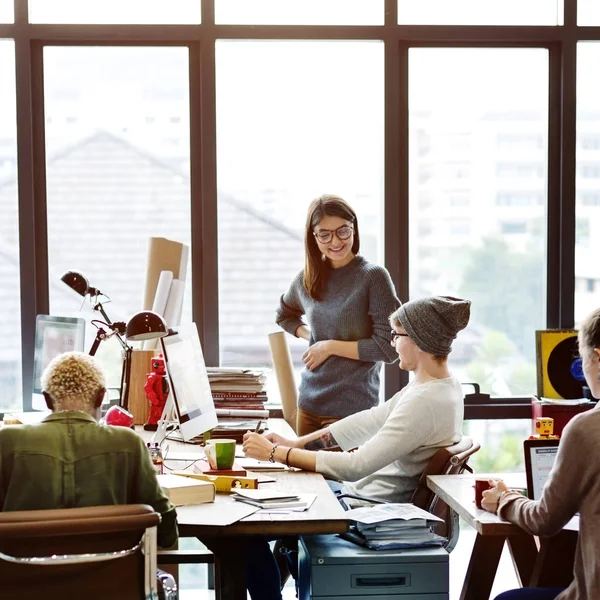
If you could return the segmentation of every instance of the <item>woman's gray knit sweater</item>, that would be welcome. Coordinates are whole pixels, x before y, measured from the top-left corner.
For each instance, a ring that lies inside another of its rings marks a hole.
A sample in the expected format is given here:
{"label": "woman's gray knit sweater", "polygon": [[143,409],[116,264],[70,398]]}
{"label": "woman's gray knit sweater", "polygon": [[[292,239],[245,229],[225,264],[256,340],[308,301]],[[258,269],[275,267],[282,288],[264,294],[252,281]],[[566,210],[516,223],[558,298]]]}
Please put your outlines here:
{"label": "woman's gray knit sweater", "polygon": [[313,371],[303,370],[299,395],[299,408],[316,414],[341,418],[376,405],[378,401],[381,362],[393,362],[397,357],[395,350],[390,343],[391,338],[388,318],[400,305],[390,275],[384,267],[370,263],[361,256],[357,256],[342,268],[330,270],[328,280],[320,302],[311,299],[303,285],[303,271],[297,275],[286,294],[282,296],[276,319],[277,324],[293,336],[299,326],[307,323],[311,331],[309,345],[325,340],[358,341],[359,361],[333,355]]}

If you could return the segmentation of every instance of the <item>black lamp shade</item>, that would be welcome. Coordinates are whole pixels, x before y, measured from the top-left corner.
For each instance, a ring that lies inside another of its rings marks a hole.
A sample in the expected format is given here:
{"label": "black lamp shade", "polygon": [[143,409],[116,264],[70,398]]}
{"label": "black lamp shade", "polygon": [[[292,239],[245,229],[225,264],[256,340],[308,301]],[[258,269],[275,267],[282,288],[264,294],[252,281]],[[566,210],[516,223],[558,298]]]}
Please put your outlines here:
{"label": "black lamp shade", "polygon": [[134,315],[128,322],[126,328],[126,338],[129,340],[140,341],[165,337],[168,333],[167,325],[163,317],[157,313],[152,311],[142,311]]}
{"label": "black lamp shade", "polygon": [[85,296],[89,288],[89,284],[87,279],[81,274],[77,272],[71,271],[67,271],[61,278],[62,281],[81,296]]}

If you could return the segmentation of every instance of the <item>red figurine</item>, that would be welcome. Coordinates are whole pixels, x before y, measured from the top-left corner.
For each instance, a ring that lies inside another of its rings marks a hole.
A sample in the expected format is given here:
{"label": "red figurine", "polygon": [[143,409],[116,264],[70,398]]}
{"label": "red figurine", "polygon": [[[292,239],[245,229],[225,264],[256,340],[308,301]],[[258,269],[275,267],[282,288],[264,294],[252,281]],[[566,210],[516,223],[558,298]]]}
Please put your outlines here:
{"label": "red figurine", "polygon": [[144,389],[147,398],[151,405],[150,412],[147,422],[144,426],[145,430],[156,430],[164,408],[169,392],[169,384],[166,376],[165,363],[162,353],[159,356],[153,357],[151,361],[152,372],[148,374]]}

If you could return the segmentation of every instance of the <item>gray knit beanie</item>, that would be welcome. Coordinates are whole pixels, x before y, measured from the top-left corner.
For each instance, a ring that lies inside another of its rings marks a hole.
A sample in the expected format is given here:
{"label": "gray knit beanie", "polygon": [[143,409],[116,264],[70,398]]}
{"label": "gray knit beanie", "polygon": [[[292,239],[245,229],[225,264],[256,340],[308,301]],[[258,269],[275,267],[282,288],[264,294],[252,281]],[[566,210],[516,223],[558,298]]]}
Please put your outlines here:
{"label": "gray knit beanie", "polygon": [[451,351],[451,345],[458,332],[466,327],[469,321],[471,301],[447,296],[435,296],[416,299],[403,304],[391,317],[391,321],[400,323],[414,343],[423,351],[438,356],[447,356]]}

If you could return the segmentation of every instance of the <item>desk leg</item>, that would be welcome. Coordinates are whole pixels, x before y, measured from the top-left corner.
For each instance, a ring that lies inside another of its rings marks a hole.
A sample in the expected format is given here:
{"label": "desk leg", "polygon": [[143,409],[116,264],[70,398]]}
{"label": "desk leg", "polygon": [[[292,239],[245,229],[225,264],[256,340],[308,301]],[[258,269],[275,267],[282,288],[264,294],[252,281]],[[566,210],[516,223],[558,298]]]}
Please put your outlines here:
{"label": "desk leg", "polygon": [[486,600],[489,598],[501,555],[505,539],[503,536],[483,536],[477,533],[470,560],[462,590],[460,600]]}
{"label": "desk leg", "polygon": [[247,596],[246,584],[247,554],[247,538],[240,536],[234,539],[230,537],[216,538],[203,538],[202,542],[215,554],[214,576],[215,594],[215,600],[246,600]]}
{"label": "desk leg", "polygon": [[573,566],[577,541],[579,533],[572,531],[564,530],[549,538],[542,538],[540,550],[530,582],[530,586],[553,587],[568,587],[573,579]]}
{"label": "desk leg", "polygon": [[527,587],[531,580],[533,574],[538,552],[533,536],[527,535],[516,535],[512,536],[508,536],[507,540],[509,549],[518,579],[521,587]]}

